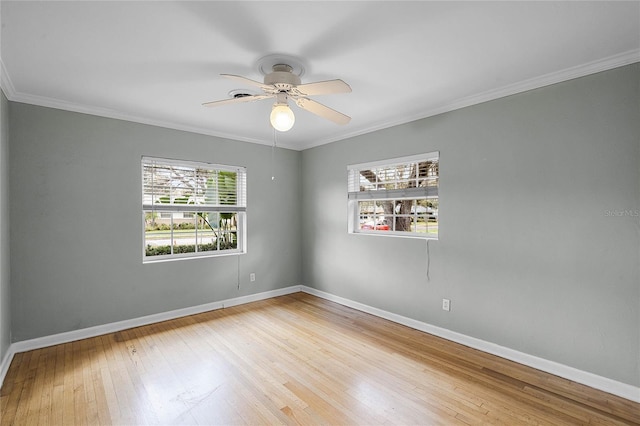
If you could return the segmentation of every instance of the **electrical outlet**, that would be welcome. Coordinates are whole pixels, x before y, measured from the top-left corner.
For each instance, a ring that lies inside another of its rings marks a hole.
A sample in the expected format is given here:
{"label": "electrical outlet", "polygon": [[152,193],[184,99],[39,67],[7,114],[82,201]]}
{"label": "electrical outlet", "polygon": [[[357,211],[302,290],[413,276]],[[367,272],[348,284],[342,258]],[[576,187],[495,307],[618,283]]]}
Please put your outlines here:
{"label": "electrical outlet", "polygon": [[250,273],[250,281],[253,282],[256,280],[256,276],[255,273]]}
{"label": "electrical outlet", "polygon": [[442,309],[446,311],[450,311],[450,300],[448,299],[442,299]]}

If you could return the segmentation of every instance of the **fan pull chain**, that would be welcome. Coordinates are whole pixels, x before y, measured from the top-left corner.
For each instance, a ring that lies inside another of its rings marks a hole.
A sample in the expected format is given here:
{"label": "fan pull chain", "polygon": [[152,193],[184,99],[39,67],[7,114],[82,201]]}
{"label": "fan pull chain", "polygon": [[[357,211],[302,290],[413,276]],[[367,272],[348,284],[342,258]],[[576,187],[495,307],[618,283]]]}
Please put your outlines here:
{"label": "fan pull chain", "polygon": [[273,128],[273,144],[271,148],[271,163],[272,173],[271,180],[274,181],[275,179],[275,150],[277,146],[277,135],[276,130],[277,129]]}

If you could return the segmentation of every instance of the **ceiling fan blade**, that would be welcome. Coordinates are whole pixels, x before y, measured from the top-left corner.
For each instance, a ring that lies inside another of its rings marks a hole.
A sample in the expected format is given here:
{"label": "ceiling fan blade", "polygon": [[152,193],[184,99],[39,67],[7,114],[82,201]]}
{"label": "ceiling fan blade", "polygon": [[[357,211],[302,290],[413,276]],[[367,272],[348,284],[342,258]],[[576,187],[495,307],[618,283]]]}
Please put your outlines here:
{"label": "ceiling fan blade", "polygon": [[203,103],[202,105],[206,107],[213,107],[227,104],[242,103],[256,101],[273,97],[273,95],[253,95],[249,96],[245,96],[215,101]]}
{"label": "ceiling fan blade", "polygon": [[250,85],[261,88],[263,90],[268,90],[266,91],[272,90],[274,89],[272,85],[267,85],[261,82],[256,81],[242,76],[227,74],[221,74],[221,76],[241,82],[245,84]]}
{"label": "ceiling fan blade", "polygon": [[348,123],[351,119],[350,117],[315,101],[307,98],[302,97],[300,98],[293,98],[295,102],[299,107],[328,120],[332,121],[337,124],[344,125]]}
{"label": "ceiling fan blade", "polygon": [[337,79],[297,85],[295,89],[302,96],[309,96],[329,94],[350,93],[352,90],[350,86],[342,80]]}

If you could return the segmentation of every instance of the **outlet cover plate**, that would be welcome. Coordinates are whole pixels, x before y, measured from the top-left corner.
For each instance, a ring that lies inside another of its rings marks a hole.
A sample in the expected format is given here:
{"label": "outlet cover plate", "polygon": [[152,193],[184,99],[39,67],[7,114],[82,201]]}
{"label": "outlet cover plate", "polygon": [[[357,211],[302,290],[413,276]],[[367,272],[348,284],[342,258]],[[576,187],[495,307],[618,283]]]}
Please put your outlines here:
{"label": "outlet cover plate", "polygon": [[450,311],[450,300],[448,299],[442,299],[442,309],[446,311]]}

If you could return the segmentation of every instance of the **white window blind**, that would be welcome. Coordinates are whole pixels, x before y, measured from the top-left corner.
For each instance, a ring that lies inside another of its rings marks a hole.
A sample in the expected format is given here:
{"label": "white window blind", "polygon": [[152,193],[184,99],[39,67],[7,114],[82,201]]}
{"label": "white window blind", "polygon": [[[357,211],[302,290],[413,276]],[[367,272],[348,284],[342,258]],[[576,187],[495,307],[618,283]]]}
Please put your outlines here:
{"label": "white window blind", "polygon": [[144,209],[180,211],[192,211],[195,206],[212,211],[226,211],[230,209],[234,211],[246,211],[246,169],[242,167],[232,167],[212,164],[189,162],[180,162],[171,160],[143,157],[143,205]]}
{"label": "white window blind", "polygon": [[438,221],[439,152],[434,152],[426,154],[347,166],[348,179],[349,233],[374,233],[384,235],[400,235],[433,238],[437,237]]}

